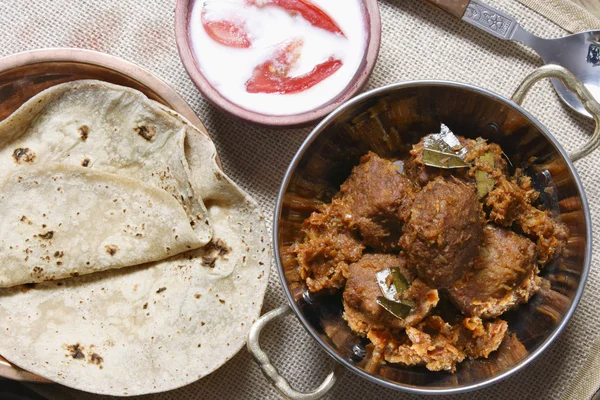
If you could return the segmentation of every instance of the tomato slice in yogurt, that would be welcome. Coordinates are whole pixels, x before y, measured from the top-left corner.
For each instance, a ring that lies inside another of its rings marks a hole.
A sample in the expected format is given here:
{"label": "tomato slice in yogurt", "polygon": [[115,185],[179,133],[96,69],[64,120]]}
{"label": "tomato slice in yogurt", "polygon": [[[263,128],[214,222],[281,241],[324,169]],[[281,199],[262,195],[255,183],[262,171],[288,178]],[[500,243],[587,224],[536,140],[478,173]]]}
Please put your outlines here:
{"label": "tomato slice in yogurt", "polygon": [[343,65],[342,61],[332,57],[325,61],[317,65],[309,72],[303,75],[292,77],[288,76],[289,72],[298,60],[303,43],[302,39],[296,39],[277,50],[271,59],[255,67],[253,75],[246,83],[246,90],[248,93],[289,94],[301,92],[310,88],[332,75]]}
{"label": "tomato slice in yogurt", "polygon": [[247,48],[251,47],[252,43],[249,33],[244,23],[236,23],[226,20],[210,20],[207,16],[206,8],[204,9],[201,14],[202,25],[209,36],[217,42],[226,46],[238,48]]}
{"label": "tomato slice in yogurt", "polygon": [[341,29],[329,15],[316,5],[307,0],[247,0],[247,4],[261,7],[271,5],[279,7],[284,9],[290,13],[295,14],[299,14],[311,24],[311,25],[345,37],[344,33]]}

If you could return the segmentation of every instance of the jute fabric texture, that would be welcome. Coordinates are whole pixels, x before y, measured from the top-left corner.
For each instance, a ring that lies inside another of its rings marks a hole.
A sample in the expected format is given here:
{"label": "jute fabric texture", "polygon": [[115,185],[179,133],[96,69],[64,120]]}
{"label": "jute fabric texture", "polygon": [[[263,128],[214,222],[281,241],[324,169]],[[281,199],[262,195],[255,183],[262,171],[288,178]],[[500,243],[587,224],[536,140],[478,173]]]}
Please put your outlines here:
{"label": "jute fabric texture", "polygon": [[595,29],[600,29],[600,20],[596,17],[578,5],[568,0],[518,0],[518,1],[543,15],[561,27],[572,33]]}
{"label": "jute fabric texture", "polygon": [[[233,119],[212,108],[201,96],[187,75],[178,57],[174,35],[174,18],[175,0],[88,0],[74,1],[62,0],[26,2],[19,0],[1,0],[0,5],[0,56],[31,49],[49,47],[79,47],[103,51],[131,61],[158,75],[186,99],[205,124],[216,144],[226,172],[257,199],[270,223],[277,192],[286,168],[310,129],[274,130],[255,127]],[[380,4],[383,29],[380,57],[367,89],[402,81],[429,79],[457,81],[476,85],[509,97],[524,77],[543,63],[532,51],[516,43],[501,41],[416,0],[381,0]],[[454,399],[560,399],[582,367],[600,330],[600,250],[596,247],[593,254],[592,269],[582,301],[564,333],[542,356],[518,374],[502,382],[475,392],[446,398]],[[309,336],[293,316],[267,327],[262,343],[274,362],[295,387],[305,390],[316,387],[329,372],[333,362]],[[279,395],[267,383],[245,350],[213,374],[192,385],[168,393],[143,397],[147,399],[175,400],[184,399],[276,399]],[[558,139],[568,151],[585,143],[593,129],[591,122],[570,112],[561,104],[548,81],[537,85],[524,104]],[[485,0],[489,4],[515,16],[524,28],[542,37],[551,38],[565,36],[572,27],[564,28],[515,0]],[[396,392],[371,383],[347,372],[328,396],[332,399],[416,399],[421,397]],[[576,163],[590,202],[596,242],[600,237],[600,187],[597,183],[600,166],[600,151]],[[35,390],[52,399],[96,399],[100,397],[56,386],[36,386]],[[285,299],[276,270],[273,266],[263,311],[268,311],[284,303]]]}

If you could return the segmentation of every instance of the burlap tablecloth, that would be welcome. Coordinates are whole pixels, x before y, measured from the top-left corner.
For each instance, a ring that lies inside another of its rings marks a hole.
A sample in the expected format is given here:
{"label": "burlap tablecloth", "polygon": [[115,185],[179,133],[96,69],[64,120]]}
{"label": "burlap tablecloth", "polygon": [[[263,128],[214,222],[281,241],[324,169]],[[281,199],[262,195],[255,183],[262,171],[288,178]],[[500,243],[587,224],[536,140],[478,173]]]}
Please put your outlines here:
{"label": "burlap tablecloth", "polygon": [[[157,74],[185,98],[205,123],[218,148],[226,172],[258,200],[270,223],[277,191],[287,165],[310,129],[276,131],[254,127],[234,120],[213,109],[200,95],[184,71],[177,54],[173,28],[175,0],[54,0],[27,2],[20,0],[0,0],[0,55],[4,56],[25,50],[47,47],[80,47],[102,51],[130,60]],[[380,4],[383,28],[380,57],[367,89],[401,81],[421,79],[442,79],[469,83],[509,96],[528,73],[542,64],[540,59],[531,51],[517,44],[498,40],[415,0],[381,0]],[[591,273],[581,304],[562,336],[536,361],[515,376],[478,392],[447,398],[466,399],[559,399],[582,366],[600,329],[598,306],[600,302],[600,250],[595,246]],[[315,387],[329,372],[333,362],[308,335],[293,316],[269,327],[263,342],[274,362],[296,387],[306,389]],[[246,351],[241,351],[236,357],[213,374],[190,386],[146,399],[189,399],[278,398],[277,392],[269,386]],[[538,85],[524,104],[570,151],[583,144],[593,129],[592,122],[575,115],[564,108],[547,81]],[[330,398],[358,399],[419,398],[380,387],[347,372],[331,392]],[[548,38],[564,36],[566,31],[515,0],[485,0],[490,4],[514,15],[525,28],[540,36]],[[600,234],[600,186],[596,183],[600,166],[600,151],[576,164],[589,198],[596,241]],[[270,310],[286,302],[274,265],[263,311]],[[98,397],[55,386],[34,386],[35,390],[50,398],[93,399]]]}

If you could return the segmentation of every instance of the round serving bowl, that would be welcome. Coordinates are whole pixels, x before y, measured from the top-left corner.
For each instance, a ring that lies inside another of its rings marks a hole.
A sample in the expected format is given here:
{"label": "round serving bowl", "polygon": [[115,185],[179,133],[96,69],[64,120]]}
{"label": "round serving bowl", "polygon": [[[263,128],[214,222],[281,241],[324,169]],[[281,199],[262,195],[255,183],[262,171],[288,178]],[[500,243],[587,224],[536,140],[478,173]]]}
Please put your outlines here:
{"label": "round serving bowl", "polygon": [[270,127],[297,127],[304,126],[321,119],[355,95],[365,86],[377,60],[380,46],[381,34],[381,25],[380,14],[377,0],[362,0],[366,11],[365,19],[368,34],[365,54],[361,64],[350,84],[335,98],[330,102],[315,109],[301,114],[278,116],[262,114],[242,108],[224,97],[216,90],[204,76],[196,60],[189,33],[189,20],[194,3],[201,0],[178,0],[176,5],[175,18],[175,28],[176,40],[180,57],[187,72],[193,82],[207,100],[215,107],[235,117],[258,125]]}
{"label": "round serving bowl", "polygon": [[[420,394],[449,394],[469,391],[495,383],[515,373],[539,356],[559,335],[572,315],[581,297],[590,267],[592,238],[589,209],[583,188],[572,161],[587,155],[600,145],[599,115],[600,106],[574,76],[561,67],[550,65],[537,70],[526,79],[511,100],[487,90],[459,83],[435,81],[423,81],[394,84],[365,93],[340,107],[317,126],[299,149],[288,169],[280,190],[274,217],[274,238],[275,256],[282,284],[290,303],[263,316],[252,329],[248,347],[273,385],[290,398],[318,398],[331,388],[336,378],[346,368],[369,380],[387,387]],[[566,251],[543,270],[542,275],[549,283],[526,304],[502,316],[508,323],[510,333],[498,350],[487,359],[468,360],[458,366],[456,373],[432,372],[425,369],[391,364],[382,365],[372,362],[368,342],[354,334],[343,319],[341,297],[310,294],[298,273],[295,257],[289,255],[287,248],[302,236],[301,223],[312,212],[311,203],[329,202],[362,156],[370,150],[384,157],[393,158],[406,154],[413,144],[429,133],[439,131],[440,123],[450,125],[456,134],[474,138],[481,136],[500,145],[515,166],[527,164],[530,175],[551,178],[537,183],[542,191],[546,185],[556,185],[559,213],[571,232]],[[309,394],[296,392],[279,374],[259,345],[260,330],[272,319],[287,314],[292,310],[318,344],[339,363],[323,384],[315,391]],[[543,125],[520,106],[529,88],[538,80],[547,77],[559,78],[581,97],[596,120],[596,130],[589,143],[577,152],[569,155]]]}
{"label": "round serving bowl", "polygon": [[[0,58],[0,121],[9,116],[25,102],[42,91],[58,84],[81,79],[93,79],[133,88],[140,91],[150,98],[174,110],[185,117],[203,133],[208,136],[206,129],[189,105],[171,88],[156,76],[134,64],[114,56],[90,50],[66,48],[53,48],[28,51]],[[49,383],[46,379],[39,377],[11,364],[0,356],[0,377],[16,380]]]}

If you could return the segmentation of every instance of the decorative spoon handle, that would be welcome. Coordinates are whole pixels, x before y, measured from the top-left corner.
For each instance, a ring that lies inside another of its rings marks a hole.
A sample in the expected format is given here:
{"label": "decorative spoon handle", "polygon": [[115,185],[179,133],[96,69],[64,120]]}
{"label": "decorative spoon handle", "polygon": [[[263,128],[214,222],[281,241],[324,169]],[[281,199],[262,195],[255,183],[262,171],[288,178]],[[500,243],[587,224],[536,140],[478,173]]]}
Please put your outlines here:
{"label": "decorative spoon handle", "polygon": [[508,40],[513,39],[513,36],[520,27],[517,21],[511,16],[495,9],[476,0],[471,0],[462,18],[462,20],[471,24],[501,39]]}
{"label": "decorative spoon handle", "polygon": [[508,40],[512,40],[514,35],[517,30],[521,31],[520,27],[516,20],[509,15],[495,9],[477,0],[425,0],[429,3],[447,12],[452,15],[485,31],[501,39]]}

